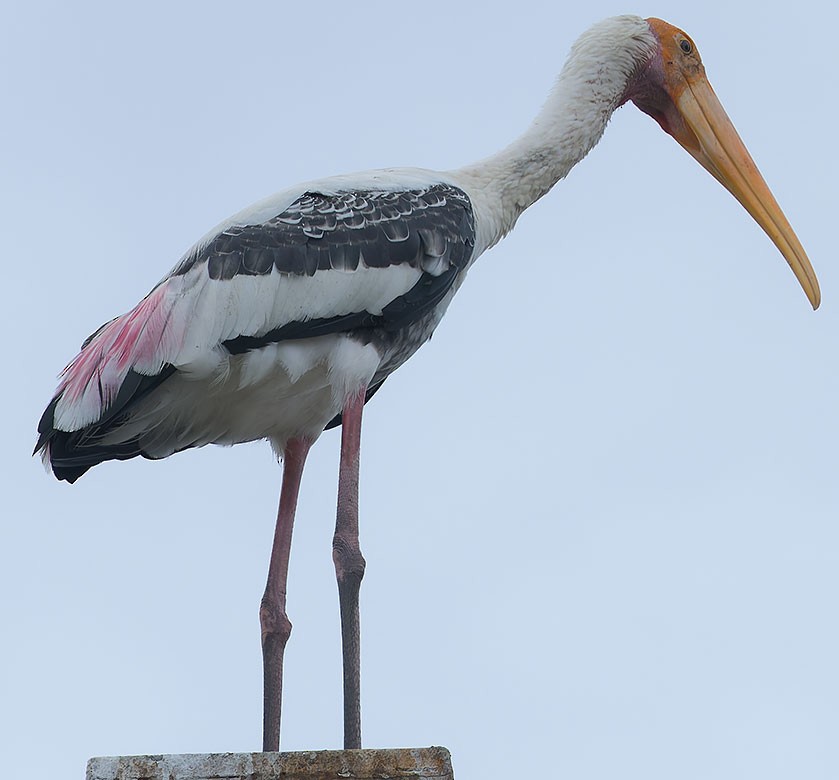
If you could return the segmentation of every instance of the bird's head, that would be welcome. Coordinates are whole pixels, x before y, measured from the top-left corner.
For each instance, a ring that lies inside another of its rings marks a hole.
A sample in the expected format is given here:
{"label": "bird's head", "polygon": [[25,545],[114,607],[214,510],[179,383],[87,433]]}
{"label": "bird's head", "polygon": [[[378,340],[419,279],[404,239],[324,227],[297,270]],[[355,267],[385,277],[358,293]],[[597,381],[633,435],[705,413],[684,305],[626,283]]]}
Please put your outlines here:
{"label": "bird's head", "polygon": [[651,18],[646,21],[657,43],[651,57],[630,81],[624,97],[650,116],[724,186],[729,190],[770,237],[790,265],[814,309],[820,305],[820,292],[816,275],[801,244],[768,187],[709,83],[698,51],[692,39],[681,30],[659,19]]}

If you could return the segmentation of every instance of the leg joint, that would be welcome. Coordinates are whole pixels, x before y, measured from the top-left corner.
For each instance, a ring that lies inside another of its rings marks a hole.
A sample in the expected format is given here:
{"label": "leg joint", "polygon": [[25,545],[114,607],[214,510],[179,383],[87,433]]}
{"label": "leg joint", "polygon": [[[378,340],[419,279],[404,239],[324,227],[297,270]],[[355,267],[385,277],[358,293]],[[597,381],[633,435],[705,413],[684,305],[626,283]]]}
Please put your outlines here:
{"label": "leg joint", "polygon": [[366,566],[366,562],[357,544],[350,544],[341,536],[336,534],[333,540],[333,559],[339,583],[343,581],[350,581],[354,580],[360,582],[363,578]]}
{"label": "leg joint", "polygon": [[275,637],[284,647],[291,633],[292,625],[287,615],[277,602],[271,600],[263,596],[259,612],[262,638],[263,644],[268,637]]}

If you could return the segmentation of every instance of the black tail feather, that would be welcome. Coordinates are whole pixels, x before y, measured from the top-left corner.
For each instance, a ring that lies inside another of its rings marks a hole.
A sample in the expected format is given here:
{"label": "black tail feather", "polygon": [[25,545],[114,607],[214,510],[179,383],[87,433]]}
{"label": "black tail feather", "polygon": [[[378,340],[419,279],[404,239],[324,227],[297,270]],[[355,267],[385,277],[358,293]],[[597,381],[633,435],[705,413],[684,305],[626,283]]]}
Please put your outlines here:
{"label": "black tail feather", "polygon": [[39,437],[33,455],[48,449],[49,463],[56,478],[73,483],[90,468],[107,460],[126,460],[138,456],[151,457],[143,452],[137,437],[117,444],[101,444],[102,438],[120,426],[134,406],[174,373],[175,368],[168,364],[155,376],[147,376],[129,371],[116,397],[99,420],[77,431],[68,432],[55,428],[55,409],[61,397],[60,393],[53,398],[39,421],[38,429]]}

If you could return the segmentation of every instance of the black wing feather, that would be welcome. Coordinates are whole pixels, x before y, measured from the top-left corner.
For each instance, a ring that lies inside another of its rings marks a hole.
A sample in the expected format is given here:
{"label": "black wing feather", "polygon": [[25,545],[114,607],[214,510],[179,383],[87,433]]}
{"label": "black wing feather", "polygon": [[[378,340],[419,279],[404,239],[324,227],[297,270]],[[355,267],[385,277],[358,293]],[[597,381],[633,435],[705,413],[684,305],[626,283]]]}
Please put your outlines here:
{"label": "black wing feather", "polygon": [[363,310],[338,316],[289,323],[257,335],[241,335],[223,343],[232,354],[239,354],[285,340],[308,338],[334,333],[380,329],[392,332],[426,316],[444,297],[471,259],[475,238],[474,215],[467,194],[451,185],[436,185],[426,189],[395,192],[354,191],[330,195],[314,192],[305,193],[282,213],[260,225],[229,228],[180,265],[175,273],[183,273],[205,262],[212,278],[225,278],[277,271],[291,275],[313,275],[320,270],[354,271],[362,262],[366,267],[381,268],[403,264],[424,270],[415,287],[386,306],[378,316]]}
{"label": "black wing feather", "polygon": [[452,251],[454,244],[474,246],[474,224],[471,203],[464,191],[449,185],[439,184],[426,188],[401,191],[351,191],[334,194],[306,192],[280,214],[258,225],[236,225],[224,230],[203,246],[189,253],[173,271],[173,275],[181,275],[205,264],[211,279],[228,280],[240,275],[265,275],[273,271],[293,275],[312,275],[320,270],[353,268],[359,254],[367,267],[384,267],[405,263],[420,268],[426,255],[441,257]]}

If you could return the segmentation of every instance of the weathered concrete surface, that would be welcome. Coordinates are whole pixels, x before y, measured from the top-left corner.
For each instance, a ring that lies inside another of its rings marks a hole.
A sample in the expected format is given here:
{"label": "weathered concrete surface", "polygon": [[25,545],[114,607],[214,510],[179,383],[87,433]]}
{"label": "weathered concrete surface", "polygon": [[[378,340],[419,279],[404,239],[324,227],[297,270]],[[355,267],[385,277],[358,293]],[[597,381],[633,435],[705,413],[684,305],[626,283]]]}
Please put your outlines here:
{"label": "weathered concrete surface", "polygon": [[267,753],[235,753],[129,756],[92,758],[88,761],[86,780],[404,780],[454,780],[449,751],[441,746],[415,749],[376,749]]}

